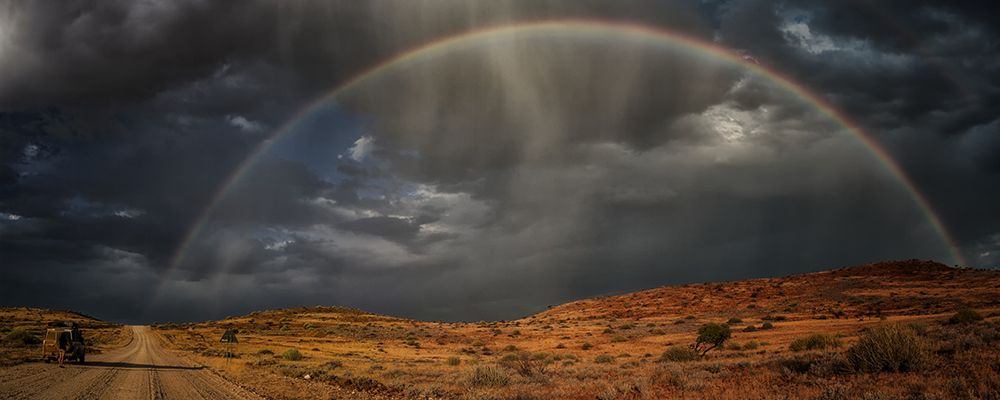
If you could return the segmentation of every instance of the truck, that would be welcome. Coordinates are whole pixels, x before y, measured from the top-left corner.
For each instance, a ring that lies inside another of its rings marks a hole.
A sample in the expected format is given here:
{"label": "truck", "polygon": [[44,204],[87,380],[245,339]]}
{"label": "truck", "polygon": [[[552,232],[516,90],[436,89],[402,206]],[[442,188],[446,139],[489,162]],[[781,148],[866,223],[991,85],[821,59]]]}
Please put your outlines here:
{"label": "truck", "polygon": [[68,322],[56,321],[49,324],[42,345],[42,358],[47,362],[57,360],[61,363],[65,360],[74,360],[80,363],[85,363],[86,346],[84,338],[77,324],[72,322]]}

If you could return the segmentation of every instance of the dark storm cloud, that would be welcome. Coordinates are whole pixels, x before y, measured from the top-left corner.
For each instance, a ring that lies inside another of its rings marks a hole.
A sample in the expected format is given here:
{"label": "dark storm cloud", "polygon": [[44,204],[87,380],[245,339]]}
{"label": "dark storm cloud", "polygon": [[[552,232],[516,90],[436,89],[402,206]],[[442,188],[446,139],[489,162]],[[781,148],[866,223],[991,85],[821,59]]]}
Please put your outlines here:
{"label": "dark storm cloud", "polygon": [[[995,5],[982,2],[835,2],[813,1],[788,3],[776,6],[767,2],[728,2],[721,6],[722,14],[719,30],[724,42],[733,47],[746,49],[765,63],[777,68],[817,91],[875,135],[915,181],[916,186],[927,195],[960,242],[971,244],[996,230],[996,222],[968,204],[997,198],[996,175],[988,170],[997,161],[994,152],[982,135],[995,121],[1000,84],[997,80],[997,26],[989,16],[994,14]],[[972,142],[984,144],[975,151],[967,145]],[[976,264],[974,251],[970,251],[970,261]]]}
{"label": "dark storm cloud", "polygon": [[347,143],[341,148],[266,153],[208,209],[237,166],[304,104],[385,58],[423,43],[481,27],[554,18],[591,18],[653,25],[708,40],[747,55],[805,85],[860,123],[902,166],[939,211],[974,266],[996,265],[998,222],[993,207],[1000,200],[996,105],[1000,98],[998,35],[990,5],[980,2],[691,1],[436,1],[252,2],[8,2],[0,12],[0,304],[72,308],[103,317],[131,321],[204,319],[287,305],[336,304],[407,316],[441,319],[512,318],[573,298],[679,282],[775,275],[891,258],[947,258],[947,251],[903,187],[842,127],[766,80],[693,54],[618,41],[596,41],[570,37],[496,42],[418,63],[380,78],[339,103],[338,112],[358,117],[361,126],[311,125],[312,135],[341,135],[343,140],[307,142],[307,146]]}

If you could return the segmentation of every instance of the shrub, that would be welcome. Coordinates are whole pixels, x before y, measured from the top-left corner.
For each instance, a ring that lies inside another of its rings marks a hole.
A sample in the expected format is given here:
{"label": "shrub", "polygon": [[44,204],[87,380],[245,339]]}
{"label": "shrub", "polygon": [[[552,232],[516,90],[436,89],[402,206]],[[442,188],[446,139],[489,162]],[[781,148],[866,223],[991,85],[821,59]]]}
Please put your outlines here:
{"label": "shrub", "polygon": [[700,352],[702,356],[709,351],[724,344],[731,336],[731,331],[728,325],[712,323],[708,323],[699,328],[694,350]]}
{"label": "shrub", "polygon": [[742,345],[743,350],[755,350],[759,347],[759,343],[755,341],[750,341],[745,343]]}
{"label": "shrub", "polygon": [[731,317],[727,322],[727,324],[736,324],[741,323],[743,322],[741,318],[735,317]]}
{"label": "shrub", "polygon": [[615,360],[612,356],[605,354],[603,354],[596,357],[595,356],[594,362],[597,363],[611,363]]}
{"label": "shrub", "polygon": [[795,352],[807,350],[822,350],[833,347],[838,347],[842,344],[838,339],[831,335],[827,334],[814,334],[809,336],[796,339],[789,345],[789,350]]}
{"label": "shrub", "polygon": [[508,370],[502,367],[495,365],[482,365],[476,367],[469,378],[469,383],[474,386],[483,387],[499,387],[506,386],[510,383],[512,379]]}
{"label": "shrub", "polygon": [[480,347],[485,345],[485,343],[481,340],[476,339],[470,344],[475,347]]}
{"label": "shrub", "polygon": [[883,324],[869,330],[863,334],[857,343],[848,350],[847,359],[850,366],[856,372],[878,372],[882,371],[895,372],[906,372],[918,370],[924,366],[928,359],[929,355],[925,345],[919,337],[910,329],[898,324]]}
{"label": "shrub", "polygon": [[4,337],[4,342],[11,346],[27,346],[36,345],[42,342],[37,337],[24,329],[23,329],[14,329]]}
{"label": "shrub", "polygon": [[504,368],[512,370],[525,377],[530,377],[543,374],[545,371],[547,354],[542,353],[542,357],[534,357],[530,352],[520,352],[516,353],[508,354],[501,358],[499,365]]}
{"label": "shrub", "polygon": [[975,322],[983,320],[983,317],[976,311],[972,309],[968,308],[964,308],[955,313],[948,321],[949,324],[963,324]]}
{"label": "shrub", "polygon": [[625,337],[621,335],[617,335],[612,338],[611,342],[615,342],[615,343],[619,342],[623,342],[627,341],[626,337]]}
{"label": "shrub", "polygon": [[285,351],[282,355],[283,358],[290,361],[297,361],[302,359],[303,357],[301,353],[296,349],[292,348]]}
{"label": "shrub", "polygon": [[759,329],[764,330],[774,329],[774,325],[772,323],[768,322],[764,322]]}
{"label": "shrub", "polygon": [[661,356],[659,360],[661,362],[677,362],[692,361],[698,359],[699,355],[695,350],[685,346],[679,346],[675,345],[667,348],[667,349]]}
{"label": "shrub", "polygon": [[511,352],[516,351],[519,349],[514,345],[508,345],[503,348],[503,351],[507,352]]}
{"label": "shrub", "polygon": [[451,356],[453,357],[449,357],[446,361],[447,365],[454,366],[458,366],[461,362],[461,361],[459,357]]}
{"label": "shrub", "polygon": [[262,355],[273,355],[274,353],[274,352],[268,349],[262,349],[257,352],[257,354]]}
{"label": "shrub", "polygon": [[592,348],[593,346],[592,344],[588,342],[589,343],[583,343],[581,347],[582,350],[588,350]]}

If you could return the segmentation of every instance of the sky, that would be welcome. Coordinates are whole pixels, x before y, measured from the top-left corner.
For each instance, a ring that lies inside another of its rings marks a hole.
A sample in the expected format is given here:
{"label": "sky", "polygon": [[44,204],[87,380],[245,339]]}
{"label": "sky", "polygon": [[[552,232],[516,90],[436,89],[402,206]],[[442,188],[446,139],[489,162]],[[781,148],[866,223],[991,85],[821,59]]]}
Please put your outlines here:
{"label": "sky", "polygon": [[983,269],[1000,263],[1000,30],[991,1],[598,1],[594,0],[222,1],[1,1],[0,6],[0,305],[69,309],[120,322],[199,321],[282,307],[336,305],[424,320],[468,321],[518,318],[567,301],[673,284],[786,275],[885,260],[919,258]]}

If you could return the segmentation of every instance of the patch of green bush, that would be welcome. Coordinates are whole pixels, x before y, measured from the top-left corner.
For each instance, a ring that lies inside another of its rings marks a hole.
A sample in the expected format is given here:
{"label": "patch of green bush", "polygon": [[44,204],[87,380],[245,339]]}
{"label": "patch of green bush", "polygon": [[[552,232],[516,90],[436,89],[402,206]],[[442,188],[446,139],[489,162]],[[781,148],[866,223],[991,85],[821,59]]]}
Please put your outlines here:
{"label": "patch of green bush", "polygon": [[511,375],[508,369],[495,365],[480,365],[473,370],[469,378],[469,382],[472,386],[483,387],[501,387],[509,385],[512,379]]}
{"label": "patch of green bush", "polygon": [[950,317],[948,321],[949,324],[964,324],[971,323],[983,320],[983,316],[976,311],[969,308],[965,308],[960,310]]}
{"label": "patch of green bush", "polygon": [[583,343],[581,347],[582,350],[588,350],[592,348],[593,346],[592,344],[588,342],[589,343]]}
{"label": "patch of green bush", "polygon": [[833,336],[828,334],[815,334],[796,339],[789,345],[789,350],[795,352],[809,350],[824,350],[828,348],[832,348],[839,347],[841,344],[840,340]]}
{"label": "patch of green bush", "polygon": [[292,348],[285,351],[282,356],[285,360],[294,361],[298,361],[303,359],[303,355],[296,349]]}
{"label": "patch of green bush", "polygon": [[594,360],[595,363],[611,363],[614,361],[614,357],[611,356],[606,354],[601,354],[603,355],[598,355]]}
{"label": "patch of green bush", "polygon": [[741,323],[743,322],[741,318],[735,317],[733,317],[728,320],[727,319],[727,324],[736,324]]}
{"label": "patch of green bush", "polygon": [[459,357],[451,356],[453,357],[449,357],[446,361],[446,364],[451,366],[455,366],[460,365],[461,361]]}
{"label": "patch of green bush", "polygon": [[676,346],[669,346],[659,359],[660,362],[678,362],[693,361],[699,359],[699,354],[692,348],[684,346],[675,345]]}
{"label": "patch of green bush", "polygon": [[853,370],[859,372],[907,372],[919,370],[925,366],[929,358],[929,353],[923,340],[910,328],[895,323],[887,323],[872,328],[863,334],[857,343],[848,350],[846,355],[848,363]]}
{"label": "patch of green bush", "polygon": [[36,336],[25,330],[19,328],[11,331],[4,338],[4,343],[10,346],[30,346],[39,344],[41,342]]}

